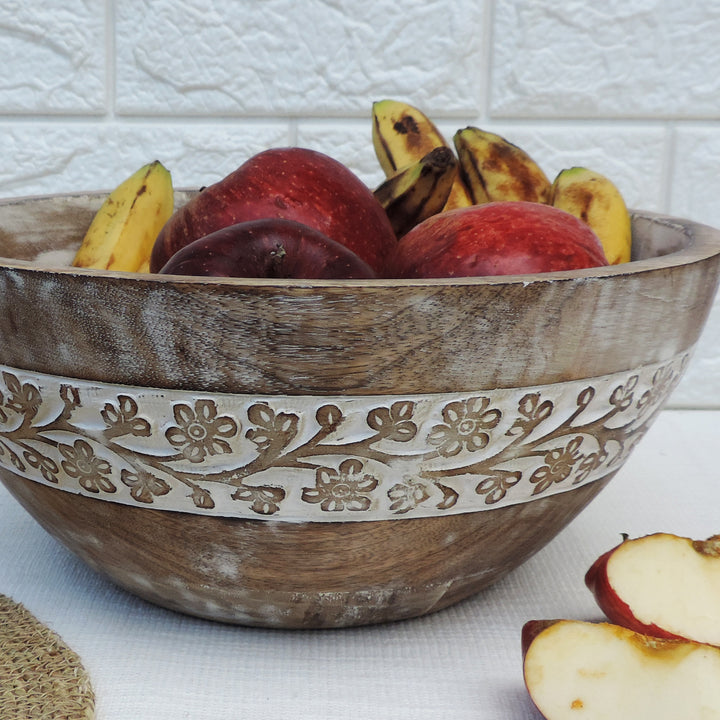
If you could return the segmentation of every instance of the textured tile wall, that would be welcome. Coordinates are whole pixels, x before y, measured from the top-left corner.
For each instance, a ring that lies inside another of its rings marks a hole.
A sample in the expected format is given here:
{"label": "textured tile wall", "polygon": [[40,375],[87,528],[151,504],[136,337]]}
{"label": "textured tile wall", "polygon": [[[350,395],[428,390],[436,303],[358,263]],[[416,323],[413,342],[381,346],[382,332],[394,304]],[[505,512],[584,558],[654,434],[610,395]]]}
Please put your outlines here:
{"label": "textured tile wall", "polygon": [[[177,186],[199,186],[223,176],[254,152],[271,145],[300,144],[324,150],[350,165],[369,185],[382,179],[370,144],[369,103],[382,97],[404,98],[426,110],[448,134],[469,123],[502,133],[534,154],[550,175],[571,164],[590,165],[614,178],[631,206],[677,214],[720,227],[720,3],[689,3],[685,0],[562,0],[550,4],[526,0],[367,0],[361,4],[350,0],[152,0],[5,0],[0,6],[0,55],[5,63],[0,79],[0,197],[112,187],[146,160],[157,158],[170,168]],[[695,359],[672,404],[720,408],[720,299]]]}

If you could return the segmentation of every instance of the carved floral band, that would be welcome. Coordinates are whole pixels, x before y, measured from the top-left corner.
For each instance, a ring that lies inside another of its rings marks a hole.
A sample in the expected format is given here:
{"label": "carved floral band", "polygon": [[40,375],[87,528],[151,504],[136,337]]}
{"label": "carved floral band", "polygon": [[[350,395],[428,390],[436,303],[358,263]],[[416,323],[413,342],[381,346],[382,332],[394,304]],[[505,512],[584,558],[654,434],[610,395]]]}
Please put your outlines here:
{"label": "carved floral band", "polygon": [[26,478],[73,493],[134,506],[211,515],[294,521],[383,520],[479,511],[524,502],[581,486],[607,476],[623,463],[681,377],[691,352],[662,363],[595,378],[533,387],[460,393],[389,396],[254,396],[167,390],[94,383],[0,366],[0,467]]}

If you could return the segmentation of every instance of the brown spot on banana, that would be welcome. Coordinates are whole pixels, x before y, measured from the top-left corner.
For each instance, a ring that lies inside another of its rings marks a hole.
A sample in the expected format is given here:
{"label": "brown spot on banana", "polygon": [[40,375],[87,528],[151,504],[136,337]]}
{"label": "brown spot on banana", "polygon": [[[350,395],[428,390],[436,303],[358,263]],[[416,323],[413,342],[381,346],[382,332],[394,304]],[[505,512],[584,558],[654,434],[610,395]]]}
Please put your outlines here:
{"label": "brown spot on banana", "polygon": [[393,172],[398,170],[396,162],[389,145],[380,131],[380,121],[378,117],[374,117],[374,122],[377,134],[376,136],[378,141],[382,147],[385,158],[390,165]]}
{"label": "brown spot on banana", "polygon": [[395,122],[393,126],[395,130],[398,134],[418,134],[420,131],[417,121],[411,115],[404,115],[401,119]]}
{"label": "brown spot on banana", "polygon": [[[522,197],[530,198],[537,194],[537,178],[533,171],[518,153],[518,149],[510,144],[492,144],[485,159],[485,167],[489,170],[505,174],[508,179],[506,183],[501,183],[498,187],[498,193],[502,196],[513,191],[513,187]],[[538,201],[547,203],[548,197],[538,197]]]}
{"label": "brown spot on banana", "polygon": [[[588,188],[579,186],[572,186],[565,189],[566,199],[566,205],[570,207],[574,208],[574,214],[582,220],[587,223],[589,218],[590,208],[596,197]],[[551,197],[551,203],[554,201]]]}

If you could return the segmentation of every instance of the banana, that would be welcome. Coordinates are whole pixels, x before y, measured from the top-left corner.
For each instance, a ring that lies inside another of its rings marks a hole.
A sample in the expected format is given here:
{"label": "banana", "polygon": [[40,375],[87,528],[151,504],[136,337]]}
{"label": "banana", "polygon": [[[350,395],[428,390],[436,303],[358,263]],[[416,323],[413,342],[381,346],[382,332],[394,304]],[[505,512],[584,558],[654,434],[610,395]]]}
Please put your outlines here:
{"label": "banana", "polygon": [[457,132],[453,139],[460,163],[459,170],[474,204],[480,204],[493,201],[520,200],[545,203],[549,202],[551,185],[550,181],[538,164],[523,150],[499,135],[473,127],[467,127]]}
{"label": "banana", "polygon": [[396,173],[375,189],[374,194],[385,209],[398,239],[423,220],[442,211],[446,204],[457,172],[457,161],[451,149],[446,147],[435,147],[419,161]]}
{"label": "banana", "polygon": [[110,193],[94,217],[74,258],[72,265],[78,267],[136,272],[145,267],[158,233],[173,212],[174,194],[170,172],[157,160],[143,166]]}
{"label": "banana", "polygon": [[[419,161],[435,148],[442,147],[452,149],[433,122],[420,110],[406,103],[390,99],[373,102],[372,109],[372,138],[375,152],[381,167],[387,178]],[[453,183],[445,210],[472,205],[470,195],[458,174]]]}
{"label": "banana", "polygon": [[600,239],[609,263],[616,264],[627,262],[631,259],[632,240],[631,219],[622,195],[614,183],[602,174],[584,167],[572,167],[561,171],[553,182],[550,202],[554,206],[569,212],[587,223]]}

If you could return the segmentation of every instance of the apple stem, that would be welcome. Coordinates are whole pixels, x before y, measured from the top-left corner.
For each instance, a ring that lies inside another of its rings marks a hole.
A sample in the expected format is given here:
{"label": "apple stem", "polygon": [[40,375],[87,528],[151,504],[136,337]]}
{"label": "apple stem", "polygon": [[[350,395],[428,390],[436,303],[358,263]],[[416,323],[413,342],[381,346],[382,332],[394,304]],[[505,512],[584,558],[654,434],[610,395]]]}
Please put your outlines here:
{"label": "apple stem", "polygon": [[278,243],[273,251],[270,252],[270,259],[271,257],[269,272],[269,277],[282,277],[282,269],[285,256],[286,257],[287,253],[284,247],[281,243]]}

